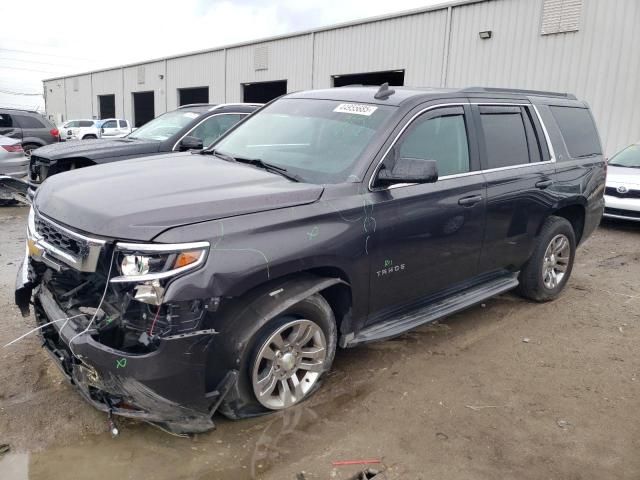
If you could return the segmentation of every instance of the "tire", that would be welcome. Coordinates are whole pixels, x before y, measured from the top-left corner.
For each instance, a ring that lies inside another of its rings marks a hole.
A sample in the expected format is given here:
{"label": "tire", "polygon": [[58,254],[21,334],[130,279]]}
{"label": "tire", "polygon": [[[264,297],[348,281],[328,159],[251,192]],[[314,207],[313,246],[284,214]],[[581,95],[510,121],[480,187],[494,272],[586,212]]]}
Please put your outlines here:
{"label": "tire", "polygon": [[37,144],[28,143],[23,145],[23,149],[26,157],[29,158],[31,157],[31,151],[41,147]]}
{"label": "tire", "polygon": [[518,292],[524,297],[539,302],[546,302],[554,299],[561,293],[570,277],[574,262],[576,250],[576,240],[573,228],[569,221],[562,217],[551,216],[545,222],[537,239],[535,248],[529,260],[520,273]]}
{"label": "tire", "polygon": [[81,139],[83,140],[96,139],[98,138],[94,135],[90,134],[91,135],[86,135]]}
{"label": "tire", "polygon": [[[236,389],[229,393],[218,410],[228,418],[235,419],[250,417],[288,408],[305,400],[317,390],[325,373],[330,369],[334,359],[337,341],[337,330],[334,315],[327,301],[319,294],[313,294],[267,322],[248,342],[246,351],[239,369],[239,376]],[[319,354],[314,361],[300,351],[309,352],[318,350],[324,339],[324,355]],[[313,333],[309,340],[298,347],[292,340],[298,331],[303,342],[309,331]],[[284,341],[284,347],[279,350],[271,339],[279,334]],[[271,393],[260,398],[256,392],[258,387],[266,392],[274,381],[275,384]],[[283,392],[285,383],[288,387],[290,396]],[[293,387],[296,383],[300,387],[296,394]],[[273,360],[265,360],[265,356],[273,356]],[[259,378],[263,383],[256,384]],[[299,331],[294,329],[300,325]]]}

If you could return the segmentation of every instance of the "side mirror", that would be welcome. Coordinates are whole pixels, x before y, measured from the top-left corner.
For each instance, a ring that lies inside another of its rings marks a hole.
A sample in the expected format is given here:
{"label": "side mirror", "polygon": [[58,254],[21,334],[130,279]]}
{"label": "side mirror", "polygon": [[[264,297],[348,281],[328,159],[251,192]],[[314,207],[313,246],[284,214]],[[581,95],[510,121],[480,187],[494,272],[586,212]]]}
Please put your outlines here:
{"label": "side mirror", "polygon": [[100,131],[103,135],[105,132],[105,131],[104,127],[102,127],[101,126]]}
{"label": "side mirror", "polygon": [[192,136],[185,136],[180,143],[179,148],[180,151],[195,150],[199,150],[203,149],[203,142],[200,138]]}
{"label": "side mirror", "polygon": [[433,160],[403,157],[396,160],[391,168],[389,165],[384,164],[378,174],[377,183],[380,187],[398,183],[435,183],[438,179],[437,162]]}

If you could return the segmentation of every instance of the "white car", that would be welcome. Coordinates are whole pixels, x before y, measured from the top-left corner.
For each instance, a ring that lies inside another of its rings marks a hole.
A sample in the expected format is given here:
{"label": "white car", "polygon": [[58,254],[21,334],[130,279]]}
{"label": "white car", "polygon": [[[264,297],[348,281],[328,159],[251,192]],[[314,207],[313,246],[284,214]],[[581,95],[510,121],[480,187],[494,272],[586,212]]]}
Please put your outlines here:
{"label": "white car", "polygon": [[605,195],[605,209],[604,216],[614,218],[636,221],[640,221],[640,142],[623,149],[608,161]]}
{"label": "white car", "polygon": [[123,137],[127,135],[132,131],[130,123],[127,120],[111,118],[109,119],[101,120],[98,126],[100,131],[100,138],[106,138]]}
{"label": "white car", "polygon": [[25,153],[21,144],[21,140],[7,137],[7,136],[0,135],[0,175],[3,175],[15,178],[20,178],[25,176],[28,174],[29,158],[25,156]]}
{"label": "white car", "polygon": [[86,119],[81,119],[77,120],[70,120],[58,127],[60,134],[61,140],[65,141],[69,140],[92,139],[100,138],[100,131],[98,127],[100,120]]}

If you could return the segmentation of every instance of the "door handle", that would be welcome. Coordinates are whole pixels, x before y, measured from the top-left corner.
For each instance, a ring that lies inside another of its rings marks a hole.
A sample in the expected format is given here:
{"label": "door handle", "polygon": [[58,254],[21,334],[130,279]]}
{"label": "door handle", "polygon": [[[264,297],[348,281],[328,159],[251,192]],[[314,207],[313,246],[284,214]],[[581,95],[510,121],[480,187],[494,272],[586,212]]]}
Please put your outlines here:
{"label": "door handle", "polygon": [[544,189],[552,185],[553,181],[550,179],[546,179],[548,180],[544,180],[538,181],[535,185],[535,187],[540,189]]}
{"label": "door handle", "polygon": [[482,196],[480,195],[475,195],[473,196],[465,197],[461,198],[458,200],[458,204],[462,206],[469,207],[474,205],[482,201]]}

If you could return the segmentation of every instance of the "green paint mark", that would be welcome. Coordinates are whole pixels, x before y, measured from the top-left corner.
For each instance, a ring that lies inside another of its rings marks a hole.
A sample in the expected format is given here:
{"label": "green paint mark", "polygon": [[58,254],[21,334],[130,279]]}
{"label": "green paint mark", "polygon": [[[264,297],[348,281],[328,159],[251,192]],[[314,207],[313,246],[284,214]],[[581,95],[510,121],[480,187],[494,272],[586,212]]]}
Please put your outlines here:
{"label": "green paint mark", "polygon": [[113,318],[112,317],[108,317],[106,320],[106,323],[109,324],[113,321]]}
{"label": "green paint mark", "polygon": [[318,226],[314,226],[310,232],[307,232],[307,235],[310,240],[314,238],[318,235],[319,231],[319,227]]}
{"label": "green paint mark", "polygon": [[387,260],[385,260],[384,265],[385,269],[386,268],[393,265],[393,261],[389,259]]}
{"label": "green paint mark", "polygon": [[126,358],[122,358],[118,360],[116,360],[116,368],[125,368],[127,364],[127,360]]}

